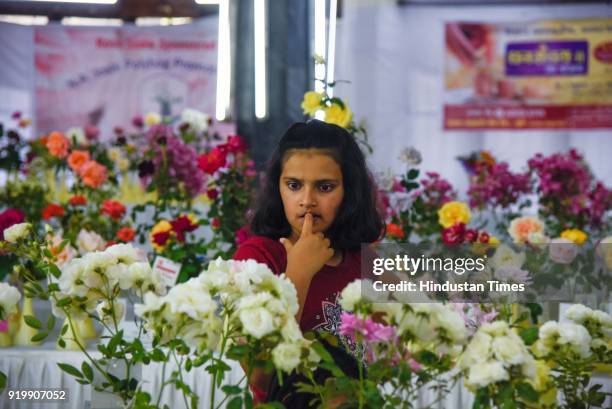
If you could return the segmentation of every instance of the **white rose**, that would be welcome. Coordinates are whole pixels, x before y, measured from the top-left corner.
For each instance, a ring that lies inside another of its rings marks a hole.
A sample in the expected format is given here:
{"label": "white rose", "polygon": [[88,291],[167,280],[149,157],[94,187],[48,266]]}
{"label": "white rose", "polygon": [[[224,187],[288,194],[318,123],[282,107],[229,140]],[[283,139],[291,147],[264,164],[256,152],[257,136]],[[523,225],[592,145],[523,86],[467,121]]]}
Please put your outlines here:
{"label": "white rose", "polygon": [[106,248],[105,252],[115,257],[118,263],[131,264],[135,262],[139,262],[146,261],[146,256],[141,251],[130,244],[116,244]]}
{"label": "white rose", "polygon": [[204,132],[208,129],[210,117],[206,114],[191,108],[188,108],[183,110],[181,117],[182,122],[188,123],[193,131],[199,134]]}
{"label": "white rose", "polygon": [[58,282],[61,292],[67,295],[74,296],[79,296],[83,297],[87,294],[88,290],[83,281],[84,269],[84,264],[82,260],[78,258],[72,260],[63,267]]}
{"label": "white rose", "polygon": [[569,322],[559,324],[559,337],[557,341],[559,345],[570,345],[573,350],[582,357],[585,358],[591,355],[590,346],[592,339],[585,327]]}
{"label": "white rose", "polygon": [[134,310],[135,314],[143,318],[146,314],[160,310],[164,304],[164,298],[160,297],[156,294],[152,292],[148,292],[144,294],[144,295],[142,304],[134,304]]}
{"label": "white rose", "polygon": [[526,255],[522,252],[518,253],[508,246],[502,243],[496,250],[489,263],[494,269],[498,269],[504,266],[512,266],[517,268],[521,268],[524,263],[526,259]]}
{"label": "white rose", "polygon": [[415,166],[419,165],[422,161],[422,155],[415,147],[411,146],[403,149],[400,153],[399,159],[405,163],[410,166]]}
{"label": "white rose", "polygon": [[272,354],[273,362],[276,367],[281,370],[286,372],[290,372],[298,366],[300,362],[301,351],[301,347],[297,344],[291,343],[280,343],[273,349]]}
{"label": "white rose", "polygon": [[293,317],[289,317],[281,329],[281,334],[285,342],[296,342],[304,338],[303,337],[302,333],[296,321]]}
{"label": "white rose", "polygon": [[171,289],[166,297],[166,301],[169,305],[171,312],[175,314],[183,313],[195,320],[208,317],[216,313],[217,305],[208,293],[202,290],[197,280],[193,278],[186,282],[177,285]]}
{"label": "white rose", "polygon": [[130,265],[127,270],[127,277],[124,281],[122,288],[125,289],[135,286],[143,291],[156,289],[159,284],[161,284],[162,278],[160,272],[152,269],[148,262],[135,262]]}
{"label": "white rose", "polygon": [[527,237],[527,241],[532,244],[535,245],[545,245],[549,243],[551,239],[541,232],[530,232]]}
{"label": "white rose", "polygon": [[497,359],[502,361],[510,365],[517,365],[526,362],[526,355],[528,355],[523,343],[520,339],[507,335],[509,336],[501,336],[495,337],[492,341],[492,349]]}
{"label": "white rose", "polygon": [[566,318],[578,324],[581,324],[585,322],[585,320],[593,315],[593,310],[581,304],[575,304],[566,310]]}
{"label": "white rose", "polygon": [[468,369],[478,363],[483,363],[487,361],[491,352],[492,336],[481,331],[478,331],[469,343],[461,357],[460,362],[460,367],[463,369]]}
{"label": "white rose", "polygon": [[104,250],[106,246],[106,241],[99,235],[97,233],[82,229],[77,236],[76,242],[78,249],[81,254],[84,254],[98,250]]}
{"label": "white rose", "polygon": [[119,301],[120,300],[115,300],[112,305],[108,301],[104,301],[96,306],[96,311],[100,318],[106,325],[110,326],[114,325],[114,322],[119,323],[125,314],[125,307],[124,303]]}
{"label": "white rose", "polygon": [[79,127],[71,127],[66,133],[67,138],[69,139],[71,144],[75,143],[73,144],[84,146],[88,145],[88,139],[87,139],[84,131],[83,128]]}
{"label": "white rose", "polygon": [[484,387],[502,381],[509,379],[509,375],[501,362],[493,361],[488,361],[490,362],[478,363],[470,367],[466,381],[469,384],[477,388]]}
{"label": "white rose", "polygon": [[240,311],[239,318],[242,324],[245,333],[251,335],[256,338],[259,339],[269,334],[275,330],[273,317],[267,309],[259,307],[261,308],[248,309]]}
{"label": "white rose", "polygon": [[446,336],[450,338],[452,343],[463,343],[467,339],[468,333],[464,321],[459,313],[458,313],[449,306],[445,305],[441,305],[435,312],[434,316],[437,322],[437,326],[445,330]]}
{"label": "white rose", "polygon": [[13,312],[14,309],[21,297],[21,295],[18,290],[14,287],[8,284],[0,282],[0,319],[5,319],[8,314]]}
{"label": "white rose", "polygon": [[343,310],[350,312],[354,310],[356,303],[362,299],[362,290],[361,292],[362,285],[361,280],[355,280],[349,284],[342,290],[341,295],[340,304]]}
{"label": "white rose", "polygon": [[495,322],[485,323],[481,328],[482,331],[489,334],[493,336],[501,336],[505,335],[509,332],[509,328],[508,324],[504,321],[493,321]]}
{"label": "white rose", "polygon": [[549,247],[549,258],[553,261],[557,263],[564,264],[570,264],[574,260],[578,253],[578,246],[572,241],[568,239],[564,238],[558,238],[551,240]]}
{"label": "white rose", "polygon": [[20,223],[12,225],[4,230],[4,238],[6,242],[13,243],[17,243],[17,241],[26,238],[30,231],[31,227],[31,223]]}

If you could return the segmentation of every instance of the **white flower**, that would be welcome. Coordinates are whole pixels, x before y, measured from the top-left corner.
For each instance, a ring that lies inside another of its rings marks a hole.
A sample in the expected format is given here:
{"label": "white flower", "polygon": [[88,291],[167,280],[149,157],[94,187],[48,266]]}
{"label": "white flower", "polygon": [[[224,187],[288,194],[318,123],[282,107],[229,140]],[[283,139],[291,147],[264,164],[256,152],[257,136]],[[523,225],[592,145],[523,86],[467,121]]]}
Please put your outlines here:
{"label": "white flower", "polygon": [[260,339],[274,331],[275,329],[273,317],[271,313],[266,309],[261,307],[259,308],[248,309],[240,311],[239,318],[245,332],[246,333],[258,339]]}
{"label": "white flower", "polygon": [[509,379],[509,375],[501,362],[495,361],[490,361],[486,362],[475,364],[469,368],[468,375],[466,382],[470,385],[477,388],[484,387],[502,381]]}
{"label": "white flower", "polygon": [[210,116],[206,114],[191,108],[188,108],[183,110],[181,117],[182,122],[189,124],[190,128],[195,132],[199,134],[205,132],[208,128],[209,124]]}
{"label": "white flower", "polygon": [[477,363],[481,363],[486,362],[491,352],[492,337],[488,334],[479,330],[469,343],[461,357],[460,366],[463,369],[468,369]]}
{"label": "white flower", "polygon": [[66,136],[70,141],[71,144],[77,144],[75,145],[85,146],[88,144],[88,140],[84,131],[83,128],[79,127],[72,127],[66,132]]}
{"label": "white flower", "polygon": [[281,334],[285,342],[296,342],[303,339],[303,336],[299,326],[293,316],[288,318],[285,323],[281,329]]}
{"label": "white flower", "polygon": [[410,166],[415,166],[419,165],[422,161],[422,155],[417,149],[412,146],[402,149],[400,154],[399,159],[405,163]]}
{"label": "white flower", "polygon": [[143,304],[134,304],[134,311],[137,316],[143,317],[149,313],[155,312],[160,310],[164,304],[164,299],[156,294],[152,292],[146,292],[143,297]]}
{"label": "white flower", "polygon": [[13,243],[17,243],[17,241],[26,238],[30,231],[31,227],[31,223],[20,223],[12,225],[4,230],[4,238],[6,242]]}
{"label": "white flower", "polygon": [[128,268],[127,276],[124,281],[122,287],[124,289],[135,287],[143,291],[152,290],[160,294],[160,287],[163,287],[161,273],[157,270],[153,270],[148,262],[136,262],[131,264]]}
{"label": "white flower", "polygon": [[125,312],[125,305],[117,300],[112,305],[106,300],[97,305],[96,310],[100,318],[105,324],[109,326],[113,326],[115,321],[118,324],[124,316]]}
{"label": "white flower", "polygon": [[78,258],[67,263],[62,270],[58,282],[61,292],[70,296],[78,296],[85,297],[89,289],[84,284],[83,278],[85,271],[82,259]]}
{"label": "white flower", "polygon": [[511,365],[523,364],[527,359],[528,353],[524,346],[523,342],[520,338],[512,336],[513,332],[509,332],[508,335],[495,337],[492,341],[492,349],[497,359]]}
{"label": "white flower", "polygon": [[532,244],[535,245],[545,245],[549,243],[551,239],[541,232],[530,232],[527,237],[527,241]]}
{"label": "white flower", "polygon": [[518,253],[512,250],[508,245],[502,244],[496,250],[490,261],[489,265],[495,269],[499,269],[503,266],[510,266],[518,268],[521,268],[524,263],[526,259],[526,253]]}
{"label": "white flower", "polygon": [[559,323],[555,321],[549,321],[540,327],[539,331],[540,345],[538,345],[538,351],[545,355],[555,350],[559,347],[566,346],[582,357],[585,358],[591,355],[590,346],[592,339],[587,330],[584,326],[570,322]]}
{"label": "white flower", "polygon": [[593,316],[593,310],[581,304],[575,304],[566,310],[566,318],[578,324],[582,324],[589,318]]}
{"label": "white flower", "polygon": [[106,248],[105,252],[114,256],[117,260],[117,262],[121,263],[130,264],[139,261],[146,261],[146,257],[140,250],[136,248],[131,244],[116,244]]}
{"label": "white flower", "polygon": [[195,320],[202,319],[206,319],[215,313],[217,306],[208,293],[202,289],[197,279],[193,278],[186,282],[175,286],[170,290],[164,300],[169,304],[170,311],[175,314],[183,313]]}
{"label": "white flower", "polygon": [[279,343],[272,351],[272,356],[274,365],[279,369],[286,372],[290,372],[298,366],[300,362],[301,348],[299,344],[291,343]]}
{"label": "white flower", "polygon": [[78,250],[82,254],[92,252],[98,250],[104,250],[106,245],[106,241],[99,235],[97,233],[82,229],[77,236],[76,242]]}
{"label": "white flower", "polygon": [[578,246],[572,241],[568,239],[564,238],[558,238],[551,240],[549,247],[549,258],[553,261],[557,263],[564,264],[570,264],[574,260],[578,253]]}
{"label": "white flower", "polygon": [[343,310],[350,312],[354,310],[355,306],[362,298],[362,284],[361,280],[355,280],[347,285],[342,291],[341,294],[340,304]]}
{"label": "white flower", "polygon": [[15,307],[20,299],[21,295],[18,290],[14,287],[6,283],[0,282],[0,319],[6,319],[6,315],[12,312]]}

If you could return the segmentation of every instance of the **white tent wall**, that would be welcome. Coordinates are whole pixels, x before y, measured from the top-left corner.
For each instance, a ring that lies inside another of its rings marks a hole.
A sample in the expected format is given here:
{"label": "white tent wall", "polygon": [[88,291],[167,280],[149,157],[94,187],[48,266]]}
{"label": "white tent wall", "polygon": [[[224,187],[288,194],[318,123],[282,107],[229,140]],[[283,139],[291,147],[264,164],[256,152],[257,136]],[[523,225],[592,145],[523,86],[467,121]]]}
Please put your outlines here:
{"label": "white tent wall", "polygon": [[612,185],[612,130],[490,131],[443,131],[444,22],[452,21],[497,22],[518,22],[530,20],[583,18],[612,16],[612,6],[601,5],[481,6],[399,6],[388,1],[345,1],[344,14],[338,23],[335,78],[351,81],[337,85],[335,95],[347,100],[357,120],[365,117],[374,153],[369,159],[372,169],[379,172],[388,169],[397,174],[405,172],[405,167],[398,158],[401,149],[412,145],[421,151],[424,159],[420,169],[438,172],[445,177],[461,192],[466,193],[467,178],[456,157],[478,149],[490,150],[498,159],[509,162],[515,172],[525,166],[527,160],[537,152],[548,154],[575,147],[586,157],[595,175],[608,185]]}

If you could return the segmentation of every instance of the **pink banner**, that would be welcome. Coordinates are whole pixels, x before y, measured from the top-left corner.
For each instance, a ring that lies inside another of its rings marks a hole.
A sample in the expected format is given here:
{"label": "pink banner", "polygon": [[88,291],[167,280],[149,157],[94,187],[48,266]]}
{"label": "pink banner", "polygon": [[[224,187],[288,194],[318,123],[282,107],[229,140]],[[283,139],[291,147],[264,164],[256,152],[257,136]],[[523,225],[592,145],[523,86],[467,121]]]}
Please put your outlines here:
{"label": "pink banner", "polygon": [[47,26],[37,27],[35,31],[36,114],[38,135],[55,130],[64,131],[75,126],[96,125],[101,129],[101,138],[110,138],[114,127],[128,125],[134,115],[155,112],[170,116],[178,116],[185,107],[194,108],[212,115],[215,111],[217,59],[217,20],[211,20],[197,24],[174,27],[123,27],[119,28]]}

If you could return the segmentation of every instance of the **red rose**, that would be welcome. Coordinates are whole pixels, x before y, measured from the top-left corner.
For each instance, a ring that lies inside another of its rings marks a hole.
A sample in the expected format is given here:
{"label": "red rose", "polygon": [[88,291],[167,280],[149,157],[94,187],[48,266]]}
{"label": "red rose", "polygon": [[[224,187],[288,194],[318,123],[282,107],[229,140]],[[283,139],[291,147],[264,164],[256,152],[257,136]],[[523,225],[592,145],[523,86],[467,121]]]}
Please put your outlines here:
{"label": "red rose", "polygon": [[244,153],[246,150],[246,144],[242,138],[237,135],[233,135],[228,138],[226,145],[229,151],[233,153],[239,153],[237,152]]}
{"label": "red rose", "polygon": [[209,199],[213,200],[217,198],[219,194],[218,190],[214,189],[208,189],[206,193]]}
{"label": "red rose", "polygon": [[116,235],[117,239],[123,242],[128,242],[132,241],[135,237],[135,230],[130,227],[122,227],[117,233]]}
{"label": "red rose", "polygon": [[119,202],[114,200],[105,200],[102,205],[101,212],[104,214],[106,214],[116,221],[122,218],[126,211],[125,206]]}
{"label": "red rose", "polygon": [[489,234],[485,232],[481,232],[479,236],[478,241],[481,243],[488,243],[490,239],[490,235]]}
{"label": "red rose", "polygon": [[465,237],[464,235],[465,240],[471,243],[473,243],[477,241],[478,237],[478,231],[469,229],[465,233]]}
{"label": "red rose", "polygon": [[214,174],[219,168],[223,167],[226,163],[226,149],[219,147],[217,147],[207,154],[203,154],[199,157],[198,161],[198,165],[200,169],[206,173],[210,174]]}
{"label": "red rose", "polygon": [[17,209],[9,208],[0,213],[0,236],[3,241],[5,236],[3,234],[5,229],[12,226],[12,225],[24,222],[25,218],[24,213]]}
{"label": "red rose", "polygon": [[216,218],[213,218],[211,221],[211,227],[214,229],[218,229],[221,225],[220,221]]}
{"label": "red rose", "polygon": [[42,217],[44,220],[48,220],[54,217],[59,217],[64,216],[65,212],[64,208],[62,206],[52,203],[50,203],[42,212]]}
{"label": "red rose", "polygon": [[87,203],[87,198],[81,195],[74,195],[76,196],[72,196],[69,200],[69,204],[73,206],[85,206]]}
{"label": "red rose", "polygon": [[442,233],[442,239],[445,244],[459,244],[463,243],[465,234],[465,224],[461,223],[456,224],[443,230]]}
{"label": "red rose", "polygon": [[156,245],[160,246],[164,246],[170,237],[170,232],[168,231],[162,231],[164,232],[159,232],[154,234],[153,237],[153,241]]}
{"label": "red rose", "polygon": [[172,229],[176,234],[178,242],[184,242],[185,238],[185,232],[189,232],[193,231],[197,229],[198,225],[192,223],[188,216],[180,216],[169,223],[172,225]]}

